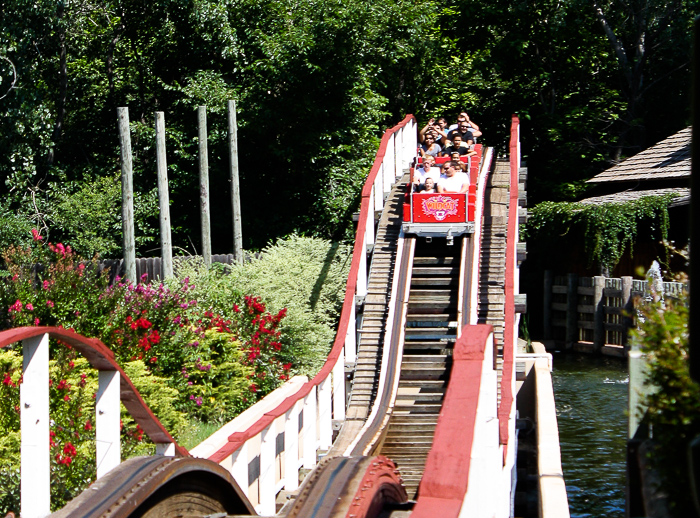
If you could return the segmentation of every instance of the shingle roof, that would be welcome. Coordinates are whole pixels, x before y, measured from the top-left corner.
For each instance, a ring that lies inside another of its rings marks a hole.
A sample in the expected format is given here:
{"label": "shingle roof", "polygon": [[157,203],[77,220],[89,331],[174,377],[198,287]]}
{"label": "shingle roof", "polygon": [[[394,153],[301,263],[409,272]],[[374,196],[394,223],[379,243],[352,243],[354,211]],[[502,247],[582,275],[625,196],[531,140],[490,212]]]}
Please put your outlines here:
{"label": "shingle roof", "polygon": [[659,189],[636,191],[626,191],[600,196],[593,197],[581,200],[579,203],[586,204],[622,203],[639,199],[643,197],[652,196],[660,196],[673,193],[677,195],[670,205],[671,207],[683,205],[687,205],[690,200],[690,188],[663,188]]}
{"label": "shingle roof", "polygon": [[691,128],[689,127],[665,139],[651,147],[631,157],[590,179],[589,183],[657,180],[689,177],[691,172],[691,159],[690,155],[691,135]]}

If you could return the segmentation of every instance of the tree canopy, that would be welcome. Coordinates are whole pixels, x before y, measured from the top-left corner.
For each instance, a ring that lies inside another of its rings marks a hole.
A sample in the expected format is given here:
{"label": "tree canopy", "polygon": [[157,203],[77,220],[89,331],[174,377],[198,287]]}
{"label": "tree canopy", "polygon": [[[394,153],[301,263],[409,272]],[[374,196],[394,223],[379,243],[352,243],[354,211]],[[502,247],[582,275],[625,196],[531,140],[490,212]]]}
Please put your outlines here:
{"label": "tree canopy", "polygon": [[530,193],[538,200],[571,200],[583,190],[583,181],[614,161],[651,144],[688,124],[690,32],[693,16],[699,12],[697,0],[603,2],[596,0],[526,2],[363,0],[350,3],[333,0],[167,0],[155,3],[132,0],[0,0],[0,197],[0,244],[16,243],[32,226],[86,254],[117,255],[121,243],[116,107],[129,106],[134,154],[138,250],[145,255],[157,247],[154,111],[165,111],[174,244],[192,253],[199,249],[196,106],[208,105],[214,252],[226,252],[232,247],[225,101],[237,100],[245,247],[258,249],[271,239],[291,232],[337,238],[345,236],[383,128],[412,112],[420,119],[468,111],[484,130],[484,142],[498,147],[505,142],[509,114],[519,113],[524,123],[522,138],[531,173]]}

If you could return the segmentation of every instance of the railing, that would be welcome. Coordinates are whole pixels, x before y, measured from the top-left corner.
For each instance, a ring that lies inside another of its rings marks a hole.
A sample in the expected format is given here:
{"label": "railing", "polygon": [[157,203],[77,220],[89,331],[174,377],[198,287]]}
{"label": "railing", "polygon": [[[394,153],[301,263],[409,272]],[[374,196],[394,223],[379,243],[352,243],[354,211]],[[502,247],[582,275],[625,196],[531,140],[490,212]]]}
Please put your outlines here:
{"label": "railing", "polygon": [[198,455],[205,456],[227,468],[259,512],[264,515],[275,514],[275,496],[280,489],[293,490],[299,486],[299,467],[310,469],[316,462],[317,450],[327,450],[332,444],[333,422],[340,423],[345,417],[345,362],[354,362],[356,357],[356,306],[367,294],[368,267],[367,256],[375,242],[375,214],[383,209],[385,196],[399,177],[403,175],[415,155],[417,135],[415,117],[407,116],[401,123],[385,132],[373,165],[362,191],[361,207],[349,277],[346,286],[345,297],[335,341],[324,366],[318,374],[271,410],[264,405],[251,407],[249,416],[255,421],[246,428],[228,436],[225,442],[196,449]]}
{"label": "railing", "polygon": [[[635,299],[651,297],[649,285],[645,280],[635,280],[631,277],[611,278],[600,276],[583,278],[573,274],[557,277],[553,276],[551,271],[546,271],[544,279],[544,338],[564,343],[568,348],[613,354],[617,352],[621,355],[627,348],[627,340],[628,330],[635,325],[634,314]],[[672,282],[663,282],[663,289],[665,296],[675,297],[688,288],[684,283]]]}
{"label": "railing", "polygon": [[50,513],[50,426],[49,403],[49,337],[58,338],[60,342],[71,346],[85,357],[93,368],[98,369],[98,390],[96,398],[95,427],[97,478],[101,477],[120,463],[120,400],[156,446],[157,453],[168,455],[188,455],[187,451],[179,446],[149,409],[130,380],[116,362],[113,353],[98,340],[84,337],[66,329],[53,327],[23,327],[0,332],[0,348],[22,341],[23,356],[23,381],[20,386],[21,461],[20,466],[21,483],[20,494],[21,514],[23,518],[42,518]]}
{"label": "railing", "polygon": [[454,347],[450,380],[436,428],[432,447],[428,455],[417,501],[411,516],[415,518],[433,517],[439,514],[441,518],[456,518],[466,511],[469,516],[510,516],[509,482],[504,485],[498,421],[496,417],[497,401],[497,376],[493,359],[493,330],[490,325],[478,324],[464,327]]}
{"label": "railing", "polygon": [[510,180],[508,218],[507,230],[504,286],[505,292],[504,340],[503,349],[503,363],[501,383],[501,398],[498,413],[500,432],[500,444],[504,446],[503,461],[504,466],[514,464],[515,452],[512,446],[515,430],[515,402],[514,398],[515,388],[514,356],[516,348],[517,334],[519,318],[515,311],[515,296],[519,291],[519,275],[517,275],[518,212],[518,192],[520,165],[521,161],[519,133],[519,119],[515,114],[512,118],[510,141]]}

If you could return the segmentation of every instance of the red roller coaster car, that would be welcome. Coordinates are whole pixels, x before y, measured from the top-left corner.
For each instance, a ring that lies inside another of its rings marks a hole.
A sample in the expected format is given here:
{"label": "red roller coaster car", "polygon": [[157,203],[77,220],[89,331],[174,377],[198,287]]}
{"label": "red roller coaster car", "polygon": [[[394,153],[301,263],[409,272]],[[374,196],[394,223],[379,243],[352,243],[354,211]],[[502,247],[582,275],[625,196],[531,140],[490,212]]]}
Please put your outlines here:
{"label": "red roller coaster car", "polygon": [[[473,233],[475,229],[476,185],[480,166],[482,159],[483,147],[480,143],[474,146],[477,154],[470,157],[463,157],[462,160],[469,163],[470,186],[467,193],[435,193],[431,194],[413,193],[411,182],[407,187],[403,207],[403,230],[405,234],[430,237],[449,236],[455,236]],[[436,158],[437,165],[450,159],[447,157]],[[413,167],[410,174],[413,175]]]}

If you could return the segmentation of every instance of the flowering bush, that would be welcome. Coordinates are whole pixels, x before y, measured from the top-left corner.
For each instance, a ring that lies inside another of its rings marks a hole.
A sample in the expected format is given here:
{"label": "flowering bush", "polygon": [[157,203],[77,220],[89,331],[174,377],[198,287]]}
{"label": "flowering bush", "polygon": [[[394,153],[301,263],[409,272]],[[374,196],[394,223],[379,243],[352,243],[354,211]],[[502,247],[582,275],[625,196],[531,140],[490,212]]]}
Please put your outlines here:
{"label": "flowering bush", "polygon": [[[6,274],[0,277],[0,327],[5,328],[32,325],[62,326],[99,339],[114,351],[115,356],[152,410],[175,437],[194,420],[222,422],[230,419],[286,380],[293,368],[292,354],[286,349],[280,325],[287,314],[284,308],[272,315],[259,297],[241,295],[233,289],[223,312],[202,303],[194,294],[195,288],[187,278],[165,284],[133,284],[119,280],[110,287],[107,272],[98,271],[96,262],[82,262],[71,249],[61,244],[44,244],[38,233],[34,233],[33,247],[11,247],[2,254]],[[51,407],[52,507],[60,507],[94,479],[94,400],[97,374],[67,345],[58,346],[51,340]],[[19,417],[19,390],[22,356],[16,345],[0,352],[0,485],[0,512],[18,509]],[[122,457],[146,453],[153,450],[142,431],[124,411],[122,417]]]}

